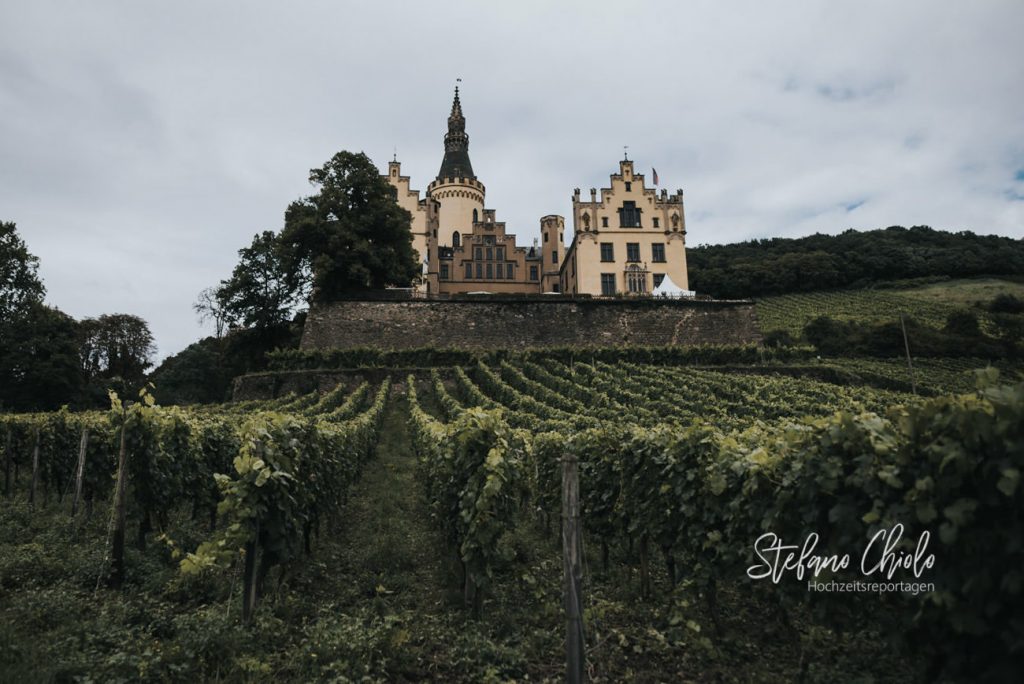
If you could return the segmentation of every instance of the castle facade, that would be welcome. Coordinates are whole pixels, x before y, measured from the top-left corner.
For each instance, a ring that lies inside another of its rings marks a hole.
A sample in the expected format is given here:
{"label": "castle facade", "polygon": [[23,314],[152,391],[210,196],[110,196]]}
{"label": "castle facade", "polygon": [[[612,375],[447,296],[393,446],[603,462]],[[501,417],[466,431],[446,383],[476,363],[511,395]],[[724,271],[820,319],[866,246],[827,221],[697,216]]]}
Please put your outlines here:
{"label": "castle facade", "polygon": [[646,187],[644,175],[634,173],[633,162],[625,159],[619,163],[619,173],[611,176],[609,188],[590,189],[590,201],[583,202],[578,187],[572,196],[573,239],[565,247],[565,218],[555,214],[540,218],[540,238],[528,247],[518,245],[515,235],[507,232],[505,223],[497,220],[495,210],[485,208],[485,186],[474,173],[468,152],[469,141],[457,87],[444,139],[445,151],[438,175],[428,186],[424,197],[410,187],[410,178],[402,175],[399,161],[389,162],[386,180],[395,187],[397,203],[412,214],[413,246],[420,256],[423,271],[418,288],[426,294],[451,294],[481,292],[500,294],[564,293],[603,296],[651,294],[667,278],[684,291],[688,286],[685,246],[685,224],[682,189],[671,195]]}

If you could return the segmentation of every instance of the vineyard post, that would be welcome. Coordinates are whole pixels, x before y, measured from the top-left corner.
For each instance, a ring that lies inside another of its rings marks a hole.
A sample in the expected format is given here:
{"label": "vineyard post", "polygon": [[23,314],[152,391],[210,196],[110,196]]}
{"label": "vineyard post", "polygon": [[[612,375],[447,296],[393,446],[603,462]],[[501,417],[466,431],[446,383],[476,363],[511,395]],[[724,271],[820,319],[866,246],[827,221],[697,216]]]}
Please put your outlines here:
{"label": "vineyard post", "polygon": [[578,462],[576,456],[567,454],[562,457],[562,518],[563,564],[565,583],[566,636],[567,682],[571,684],[583,683],[584,665],[584,627],[582,613],[582,594],[581,543],[579,511],[579,489]]}
{"label": "vineyard post", "polygon": [[11,452],[13,443],[13,437],[11,425],[8,423],[6,432],[5,447],[4,451],[5,455],[5,497],[10,499],[11,493],[11,480],[12,456]]}
{"label": "vineyard post", "polygon": [[116,479],[113,518],[113,529],[111,571],[109,585],[115,588],[120,588],[124,579],[125,508],[126,448],[127,410],[122,409],[122,416],[119,455]]}
{"label": "vineyard post", "polygon": [[912,389],[912,393],[916,395],[916,385],[912,363],[909,347],[909,343],[906,330],[903,314],[901,312],[900,317],[901,327],[904,341],[907,361],[911,384]]}
{"label": "vineyard post", "polygon": [[85,459],[89,435],[88,432],[88,427],[83,427],[82,432],[76,469],[75,478],[75,490],[71,510],[71,515],[73,521],[76,516],[78,507],[81,497]]}
{"label": "vineyard post", "polygon": [[257,599],[256,585],[257,579],[256,560],[259,538],[259,518],[255,522],[254,538],[245,545],[245,558],[243,579],[242,606],[242,615],[243,623],[247,625],[251,622]]}
{"label": "vineyard post", "polygon": [[30,507],[34,507],[38,478],[39,465],[40,431],[38,426],[35,431],[34,439],[33,456],[31,482],[28,501]]}

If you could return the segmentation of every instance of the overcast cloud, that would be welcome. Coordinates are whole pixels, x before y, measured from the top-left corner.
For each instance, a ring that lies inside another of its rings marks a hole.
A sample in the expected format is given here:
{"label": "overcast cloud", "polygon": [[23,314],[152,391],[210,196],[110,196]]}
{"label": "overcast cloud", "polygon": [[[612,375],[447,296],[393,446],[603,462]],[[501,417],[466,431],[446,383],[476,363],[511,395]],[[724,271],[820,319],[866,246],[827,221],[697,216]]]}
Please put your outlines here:
{"label": "overcast cloud", "polygon": [[395,150],[415,188],[423,190],[438,171],[455,78],[460,77],[474,170],[487,189],[487,204],[525,244],[537,235],[542,214],[570,214],[572,188],[605,187],[626,145],[640,172],[657,169],[663,188],[684,188],[690,245],[916,224],[1024,238],[1024,4],[1018,0],[966,2],[515,2],[297,2],[55,2],[27,0],[0,6],[0,219],[15,221],[33,253],[39,255],[49,303],[78,318],[122,311],[145,317],[155,334],[162,358],[204,335],[190,307],[199,291],[227,276],[255,232],[280,228],[287,203],[309,192],[308,171],[343,149],[364,151],[383,168]]}

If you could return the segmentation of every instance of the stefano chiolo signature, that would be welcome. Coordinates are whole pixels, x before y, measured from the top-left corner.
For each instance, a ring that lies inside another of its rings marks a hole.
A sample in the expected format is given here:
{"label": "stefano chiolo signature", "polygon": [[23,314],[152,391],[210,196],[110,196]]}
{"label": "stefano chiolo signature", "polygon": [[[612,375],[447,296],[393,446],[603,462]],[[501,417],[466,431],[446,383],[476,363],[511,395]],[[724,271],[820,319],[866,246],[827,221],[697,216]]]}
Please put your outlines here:
{"label": "stefano chiolo signature", "polygon": [[[834,573],[849,568],[851,560],[849,554],[819,555],[813,553],[820,537],[815,533],[808,534],[802,545],[785,545],[776,533],[768,532],[757,538],[754,545],[754,550],[760,562],[746,569],[748,576],[753,579],[771,578],[773,583],[778,583],[787,572],[793,572],[798,580],[802,580],[807,573],[817,577],[820,573],[830,571]],[[860,558],[860,572],[865,576],[879,575],[891,580],[898,570],[910,571],[918,579],[925,570],[934,567],[935,556],[926,551],[930,537],[929,531],[922,532],[913,550],[898,549],[904,531],[903,524],[897,524],[890,529],[882,528],[871,537]]]}

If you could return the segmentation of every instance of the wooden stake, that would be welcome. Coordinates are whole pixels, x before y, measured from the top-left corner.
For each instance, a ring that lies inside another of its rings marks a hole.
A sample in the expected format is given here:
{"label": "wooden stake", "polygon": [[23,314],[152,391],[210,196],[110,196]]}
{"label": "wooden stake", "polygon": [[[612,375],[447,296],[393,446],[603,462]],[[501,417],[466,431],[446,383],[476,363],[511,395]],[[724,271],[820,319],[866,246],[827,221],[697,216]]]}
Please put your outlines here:
{"label": "wooden stake", "polygon": [[916,385],[912,363],[909,347],[909,344],[903,315],[901,312],[900,319],[902,332],[905,344],[905,348],[912,389],[912,393],[916,395]]}
{"label": "wooden stake", "polygon": [[257,581],[256,560],[259,538],[259,522],[257,518],[255,528],[255,538],[245,546],[245,559],[243,580],[242,607],[242,615],[243,623],[247,625],[251,622],[256,604],[257,595],[256,586]]}
{"label": "wooden stake", "polygon": [[585,662],[582,588],[581,537],[579,510],[579,491],[578,462],[575,456],[565,454],[562,459],[562,520],[563,564],[565,583],[565,593],[564,600],[566,615],[566,679],[569,684],[579,684],[584,681],[584,666]]}
{"label": "wooden stake", "polygon": [[13,458],[11,453],[13,445],[13,436],[11,427],[8,423],[6,434],[5,445],[5,497],[10,498],[11,494],[11,471]]}
{"label": "wooden stake", "polygon": [[39,464],[40,432],[37,427],[35,434],[33,453],[32,471],[31,482],[28,501],[30,507],[34,507],[38,478]]}
{"label": "wooden stake", "polygon": [[82,432],[75,476],[75,488],[71,511],[72,521],[76,517],[78,506],[81,498],[85,460],[89,435],[87,426]]}
{"label": "wooden stake", "polygon": [[125,411],[122,418],[118,466],[116,479],[113,518],[113,528],[111,570],[109,585],[114,588],[120,588],[123,583],[125,574],[124,561],[125,520],[126,460],[126,430],[127,416]]}

